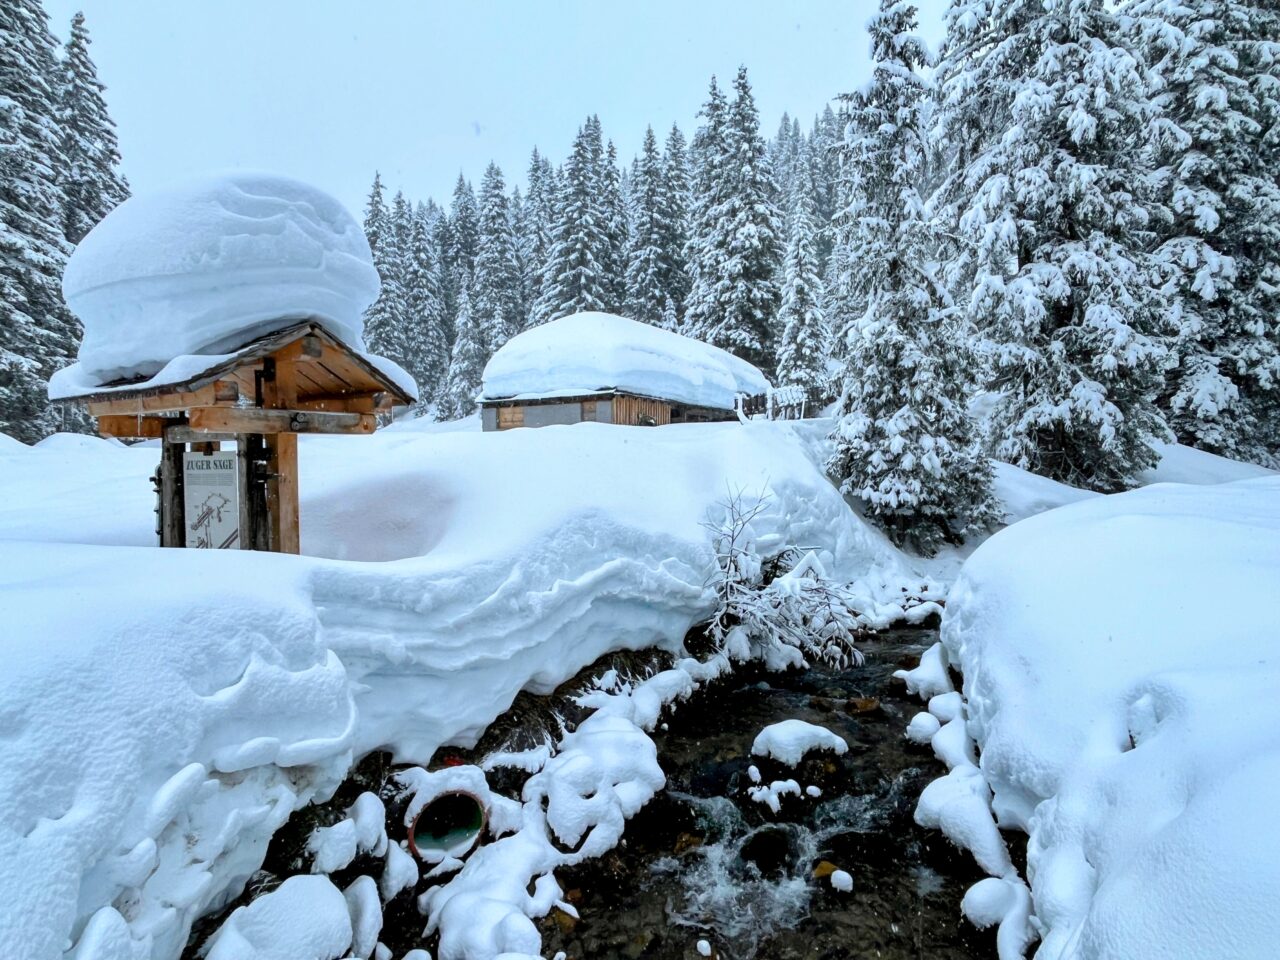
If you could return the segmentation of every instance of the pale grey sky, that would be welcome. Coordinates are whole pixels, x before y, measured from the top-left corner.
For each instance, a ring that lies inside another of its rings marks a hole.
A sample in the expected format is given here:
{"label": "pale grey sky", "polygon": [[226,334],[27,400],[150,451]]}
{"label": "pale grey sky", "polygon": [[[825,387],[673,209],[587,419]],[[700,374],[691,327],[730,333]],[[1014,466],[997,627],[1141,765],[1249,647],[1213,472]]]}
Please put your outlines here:
{"label": "pale grey sky", "polygon": [[[771,136],[785,110],[808,123],[833,95],[862,85],[868,74],[868,44],[863,24],[876,7],[870,0],[703,0],[619,2],[482,0],[452,3],[394,0],[44,0],[56,34],[64,37],[73,12],[85,9],[95,58],[120,135],[125,171],[136,191],[204,171],[239,167],[266,169],[299,177],[331,191],[358,213],[375,169],[413,199],[447,200],[460,169],[476,184],[491,158],[500,165],[509,182],[522,182],[533,145],[560,163],[585,115],[596,113],[626,162],[637,151],[648,123],[662,136],[674,120],[689,136],[712,73],[728,84],[741,63],[748,67],[764,129]],[[932,45],[940,41],[943,0],[921,0],[921,32]]]}

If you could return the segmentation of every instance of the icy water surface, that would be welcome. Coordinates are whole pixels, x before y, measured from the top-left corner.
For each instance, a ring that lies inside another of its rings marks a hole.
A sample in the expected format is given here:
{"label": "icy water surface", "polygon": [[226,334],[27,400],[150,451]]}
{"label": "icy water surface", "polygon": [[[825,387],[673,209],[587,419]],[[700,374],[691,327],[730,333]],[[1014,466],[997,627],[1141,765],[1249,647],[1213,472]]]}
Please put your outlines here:
{"label": "icy water surface", "polygon": [[[976,931],[959,918],[960,897],[983,874],[939,834],[916,827],[911,814],[922,787],[942,771],[929,750],[906,743],[901,732],[919,705],[890,674],[901,665],[910,664],[937,636],[930,630],[893,631],[863,645],[867,664],[840,672],[821,669],[783,675],[739,675],[685,703],[655,738],[669,787],[628,823],[624,845],[608,855],[557,875],[581,919],[555,911],[543,923],[545,957],[563,950],[570,960],[617,958],[697,958],[697,941],[708,940],[714,956],[744,960],[755,958],[986,958],[995,956],[994,935]],[[851,748],[846,755],[812,754],[794,771],[749,755],[752,741],[762,726],[794,717],[825,726],[843,736]],[[753,762],[766,782],[790,777],[821,790],[821,796],[784,797],[779,815],[746,796]],[[852,893],[834,891],[826,875],[834,866],[853,875]]]}

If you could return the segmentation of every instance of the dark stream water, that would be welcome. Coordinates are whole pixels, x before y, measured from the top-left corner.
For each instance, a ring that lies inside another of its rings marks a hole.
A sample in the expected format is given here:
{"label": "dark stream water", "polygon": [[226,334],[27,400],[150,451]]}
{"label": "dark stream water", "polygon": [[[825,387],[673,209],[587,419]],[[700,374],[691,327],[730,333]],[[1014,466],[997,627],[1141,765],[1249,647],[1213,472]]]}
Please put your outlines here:
{"label": "dark stream water", "polygon": [[[910,665],[937,636],[932,630],[892,631],[862,645],[867,663],[844,671],[816,669],[780,675],[738,675],[684,703],[655,738],[669,786],[628,823],[624,845],[602,858],[556,874],[581,919],[556,911],[542,922],[545,957],[562,950],[570,960],[621,958],[698,958],[697,941],[708,940],[714,956],[726,958],[962,958],[995,956],[994,935],[976,931],[959,917],[959,903],[966,888],[983,875],[938,833],[916,827],[911,815],[922,787],[943,771],[928,749],[909,744],[902,736],[907,720],[922,707],[891,675],[900,665]],[[749,755],[753,738],[765,725],[793,717],[825,726],[843,736],[850,748],[846,755],[812,754],[794,770]],[[784,797],[778,815],[746,796],[753,762],[766,782],[790,777],[821,789],[821,796]],[[852,892],[837,892],[824,875],[834,866],[853,875]]]}
{"label": "dark stream water", "polygon": [[[814,669],[778,674],[742,670],[697,692],[653,734],[668,786],[628,822],[623,842],[607,855],[555,873],[579,919],[557,909],[540,922],[545,958],[563,952],[569,960],[628,958],[699,960],[698,941],[707,940],[711,956],[734,960],[856,958],[952,960],[995,957],[994,933],[976,931],[959,917],[964,890],[983,876],[970,858],[956,850],[938,833],[917,827],[911,817],[920,791],[943,770],[929,748],[912,745],[902,736],[907,720],[922,707],[891,674],[901,666],[914,666],[937,632],[916,628],[888,632],[860,644],[867,662],[846,670]],[[183,957],[193,960],[227,912],[308,865],[305,846],[313,827],[335,823],[363,790],[387,791],[394,769],[386,753],[367,756],[330,802],[302,810],[274,837],[262,872],[224,913],[198,921]],[[524,694],[473,753],[444,749],[437,759],[474,761],[491,749],[522,749],[541,741],[558,713],[571,713],[574,694],[588,688],[603,664],[596,664],[548,699]],[[819,724],[841,735],[849,745],[847,754],[813,753],[794,769],[750,755],[751,744],[762,727],[791,717]],[[398,958],[413,947],[437,948],[435,935],[425,937],[414,894],[404,893],[385,905],[381,938]],[[765,783],[791,778],[821,795],[784,796],[778,814],[748,797],[753,763]],[[341,888],[362,874],[380,876],[382,861],[361,857],[331,877]],[[620,654],[609,664],[645,676],[662,665],[650,656]],[[833,890],[828,873],[837,867],[853,876],[851,892]],[[498,788],[518,797],[523,774]],[[401,832],[394,803],[387,822],[393,838]]]}

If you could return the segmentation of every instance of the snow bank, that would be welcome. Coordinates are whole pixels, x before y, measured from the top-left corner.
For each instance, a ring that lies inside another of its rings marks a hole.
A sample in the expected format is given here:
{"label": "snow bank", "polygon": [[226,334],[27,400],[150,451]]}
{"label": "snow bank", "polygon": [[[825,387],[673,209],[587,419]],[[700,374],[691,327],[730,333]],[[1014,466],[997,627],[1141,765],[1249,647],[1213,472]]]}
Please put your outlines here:
{"label": "snow bank", "polygon": [[797,766],[807,753],[818,750],[829,750],[840,756],[847,752],[848,746],[843,738],[824,727],[793,718],[766,726],[755,738],[751,750],[752,756],[768,756],[789,767]]}
{"label": "snow bank", "polygon": [[517,335],[495,353],[484,370],[481,400],[579,395],[615,389],[700,406],[733,410],[737,394],[757,395],[769,389],[769,383],[757,368],[717,347],[640,322],[605,313],[585,312],[548,323]]}
{"label": "snow bank", "polygon": [[[1001,922],[1001,958],[1020,956],[1033,922],[1043,941],[1038,954],[1058,958],[1194,957],[1270,958],[1280,940],[1280,841],[1271,807],[1280,779],[1280,664],[1275,655],[1280,613],[1272,598],[1280,596],[1280,477],[1201,487],[1160,485],[1116,496],[1093,498],[1019,523],[994,536],[971,556],[951,593],[943,628],[944,658],[962,669],[966,702],[960,716],[981,751],[977,766],[955,723],[944,722],[932,741],[953,772],[926,790],[918,816],[975,824],[989,812],[959,818],[960,806],[980,798],[1003,826],[1028,831],[1029,904],[1015,876],[983,881],[965,899],[965,913],[979,923]],[[929,712],[954,713],[955,700],[935,696]],[[1003,861],[987,867],[1002,874]]]}
{"label": "snow bank", "polygon": [[[0,698],[0,942],[23,944],[24,958],[54,960],[84,935],[127,941],[144,957],[176,958],[193,919],[228,902],[260,865],[269,837],[294,810],[331,794],[360,753],[382,746],[422,763],[444,742],[470,744],[522,689],[549,690],[610,650],[656,646],[679,652],[685,631],[712,611],[714,560],[704,522],[731,490],[768,497],[754,527],[764,552],[792,543],[819,551],[834,576],[857,580],[868,608],[889,612],[921,574],[850,511],[822,473],[793,424],[727,423],[628,432],[602,424],[485,434],[398,429],[363,438],[301,438],[303,547],[312,557],[140,548],[153,540],[155,447],[65,436],[0,452],[0,644],[6,651]],[[692,682],[681,673],[626,699],[628,722],[650,726],[662,701]],[[633,808],[638,789],[619,784],[606,804],[611,825]],[[397,857],[384,884],[396,887],[412,872]],[[362,815],[353,807],[349,831],[360,845]],[[555,827],[570,836],[577,825],[566,818]]]}
{"label": "snow bank", "polygon": [[1253,464],[1236,461],[1184,445],[1155,442],[1154,446],[1160,458],[1156,466],[1140,475],[1140,480],[1145,484],[1167,482],[1203,485],[1216,484],[1276,475],[1275,471]]}
{"label": "snow bank", "polygon": [[234,911],[215,936],[206,960],[297,960],[304,957],[310,960],[331,960],[348,955],[353,935],[351,918],[344,895],[326,877],[294,876],[284,881],[279,888]]}
{"label": "snow bank", "polygon": [[379,282],[362,229],[337,200],[308,185],[277,175],[240,172],[202,178],[128,199],[99,223],[79,244],[67,264],[62,281],[65,300],[85,326],[77,371],[63,376],[66,381],[104,383],[117,378],[153,375],[172,359],[195,354],[219,354],[298,319],[315,318],[355,349],[362,349],[362,313],[378,294]]}

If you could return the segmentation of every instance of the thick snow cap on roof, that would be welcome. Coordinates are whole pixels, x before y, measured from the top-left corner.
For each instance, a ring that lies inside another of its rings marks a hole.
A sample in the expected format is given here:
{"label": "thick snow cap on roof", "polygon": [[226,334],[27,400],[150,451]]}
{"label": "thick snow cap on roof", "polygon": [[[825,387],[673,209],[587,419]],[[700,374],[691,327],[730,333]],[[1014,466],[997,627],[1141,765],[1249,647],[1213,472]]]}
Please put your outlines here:
{"label": "thick snow cap on roof", "polygon": [[768,381],[755,366],[721,349],[647,324],[606,313],[584,312],[554,321],[518,334],[496,352],[484,370],[481,400],[524,399],[578,395],[614,389],[699,406],[733,410],[737,394],[757,395],[768,390]]}
{"label": "thick snow cap on roof", "polygon": [[81,241],[64,269],[64,298],[85,327],[79,355],[80,379],[105,383],[118,378],[153,375],[172,359],[185,355],[226,353],[263,334],[306,318],[316,319],[356,350],[363,350],[362,314],[379,293],[379,281],[362,228],[339,202],[316,188],[289,178],[270,174],[238,172],[220,176],[209,176],[131,198],[115,209]]}

